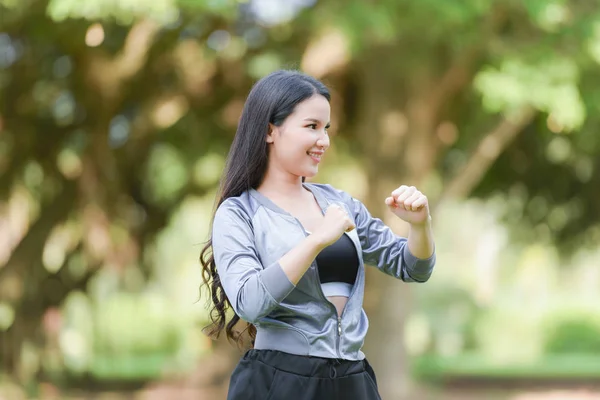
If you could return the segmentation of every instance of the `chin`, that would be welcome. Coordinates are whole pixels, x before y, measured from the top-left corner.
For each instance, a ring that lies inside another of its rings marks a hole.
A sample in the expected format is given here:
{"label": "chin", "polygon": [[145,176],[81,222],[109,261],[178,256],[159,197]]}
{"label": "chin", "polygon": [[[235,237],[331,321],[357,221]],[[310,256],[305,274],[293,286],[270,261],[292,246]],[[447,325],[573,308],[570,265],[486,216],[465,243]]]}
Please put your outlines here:
{"label": "chin", "polygon": [[318,171],[319,170],[311,170],[309,171],[305,171],[300,174],[301,177],[310,178],[311,178],[317,175]]}

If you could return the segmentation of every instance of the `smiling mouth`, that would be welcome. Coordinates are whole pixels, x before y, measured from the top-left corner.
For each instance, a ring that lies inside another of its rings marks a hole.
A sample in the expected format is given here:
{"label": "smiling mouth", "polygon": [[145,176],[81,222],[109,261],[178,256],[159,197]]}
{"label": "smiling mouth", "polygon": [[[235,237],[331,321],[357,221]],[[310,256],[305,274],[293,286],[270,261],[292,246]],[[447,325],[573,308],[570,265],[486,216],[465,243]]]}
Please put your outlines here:
{"label": "smiling mouth", "polygon": [[321,153],[307,152],[308,155],[314,160],[318,162],[321,160],[323,153]]}

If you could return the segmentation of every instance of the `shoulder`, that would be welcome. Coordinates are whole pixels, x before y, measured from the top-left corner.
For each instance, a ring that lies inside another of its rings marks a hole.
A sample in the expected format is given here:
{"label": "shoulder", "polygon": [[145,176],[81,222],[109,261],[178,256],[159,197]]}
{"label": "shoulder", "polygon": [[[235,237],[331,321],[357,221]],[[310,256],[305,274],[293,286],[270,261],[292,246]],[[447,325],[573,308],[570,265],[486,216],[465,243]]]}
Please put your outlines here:
{"label": "shoulder", "polygon": [[320,195],[331,201],[336,201],[345,203],[350,209],[354,209],[356,207],[356,203],[360,203],[352,195],[345,191],[337,188],[329,184],[313,183],[309,183],[308,186],[312,189],[318,191]]}
{"label": "shoulder", "polygon": [[315,183],[305,183],[310,189],[318,191],[321,195],[331,200],[341,200],[343,201],[348,200],[352,197],[348,193],[342,190],[338,189],[333,186],[329,184]]}
{"label": "shoulder", "polygon": [[247,222],[250,222],[256,212],[258,205],[255,199],[251,196],[249,192],[245,191],[241,195],[227,198],[217,207],[215,214],[215,219],[223,219],[221,218],[243,220]]}
{"label": "shoulder", "polygon": [[329,184],[309,183],[309,187],[314,190],[319,192],[320,195],[330,201],[342,202],[347,206],[349,211],[357,218],[370,217],[368,210],[362,202],[344,190],[338,189]]}

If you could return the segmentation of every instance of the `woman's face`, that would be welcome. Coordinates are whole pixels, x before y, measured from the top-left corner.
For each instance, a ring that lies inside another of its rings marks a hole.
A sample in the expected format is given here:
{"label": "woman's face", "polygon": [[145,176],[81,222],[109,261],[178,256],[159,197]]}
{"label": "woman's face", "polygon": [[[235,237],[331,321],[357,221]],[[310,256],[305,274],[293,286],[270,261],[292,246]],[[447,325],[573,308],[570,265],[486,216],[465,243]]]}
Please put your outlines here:
{"label": "woman's face", "polygon": [[281,126],[270,125],[271,130],[266,138],[269,145],[269,168],[275,168],[281,171],[300,177],[314,177],[318,171],[318,166],[324,153],[330,145],[329,137],[327,133],[330,122],[330,105],[326,98],[320,95],[315,95],[298,104],[293,113],[288,116]]}

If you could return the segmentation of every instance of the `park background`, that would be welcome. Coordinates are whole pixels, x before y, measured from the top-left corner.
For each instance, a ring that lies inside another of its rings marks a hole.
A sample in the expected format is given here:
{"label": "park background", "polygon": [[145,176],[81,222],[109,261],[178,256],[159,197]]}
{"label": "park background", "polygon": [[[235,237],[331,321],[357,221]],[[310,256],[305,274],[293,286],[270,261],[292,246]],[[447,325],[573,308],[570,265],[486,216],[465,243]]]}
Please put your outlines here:
{"label": "park background", "polygon": [[224,399],[229,375],[242,352],[223,341],[211,341],[201,331],[208,321],[198,256],[207,235],[218,182],[247,92],[257,79],[279,68],[300,69],[323,80],[332,89],[332,146],[316,180],[348,191],[402,235],[407,229],[384,208],[383,198],[400,184],[417,185],[430,199],[436,239],[437,267],[429,283],[408,285],[368,268],[365,307],[371,321],[365,351],[374,366],[384,399],[600,399],[600,11],[598,1],[542,0],[376,0],[0,0],[0,399]]}

